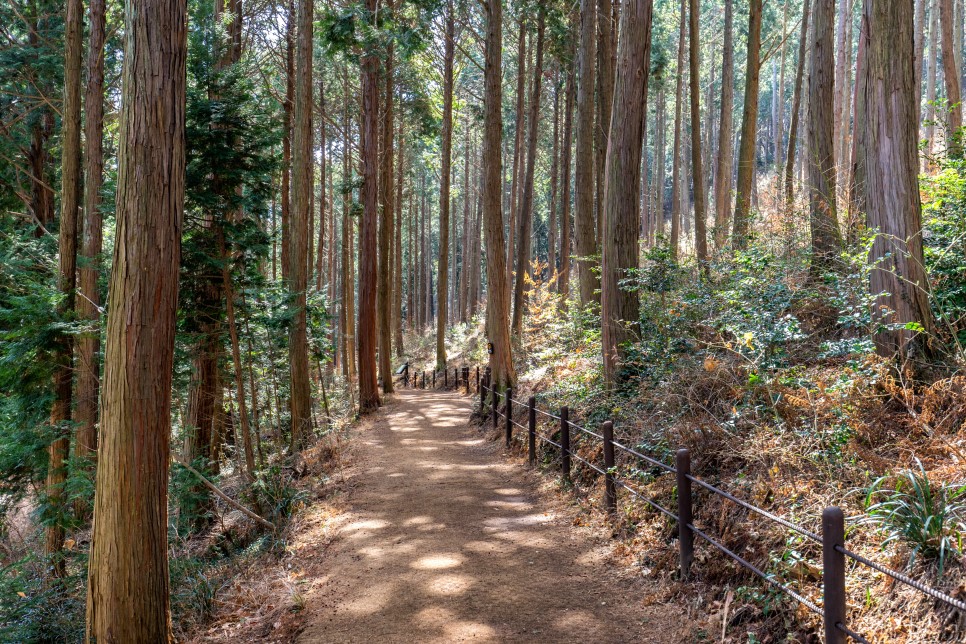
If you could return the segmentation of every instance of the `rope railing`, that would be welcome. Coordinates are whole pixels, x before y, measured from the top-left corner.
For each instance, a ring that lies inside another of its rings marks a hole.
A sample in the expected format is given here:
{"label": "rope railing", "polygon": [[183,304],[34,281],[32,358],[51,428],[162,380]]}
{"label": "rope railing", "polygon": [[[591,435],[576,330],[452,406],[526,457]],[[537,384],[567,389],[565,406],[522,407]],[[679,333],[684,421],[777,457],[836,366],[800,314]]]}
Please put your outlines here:
{"label": "rope railing", "polygon": [[[569,408],[561,407],[559,415],[537,408],[535,396],[523,401],[513,398],[511,389],[500,392],[490,385],[489,367],[482,371],[477,366],[475,380],[481,416],[490,416],[496,429],[499,419],[504,419],[507,447],[522,436],[514,436],[514,428],[526,433],[526,442],[530,466],[536,465],[536,442],[556,448],[563,480],[570,482],[572,459],[601,475],[605,482],[605,506],[610,513],[616,511],[618,488],[623,490],[678,524],[678,544],[682,578],[688,578],[693,560],[693,543],[695,535],[777,590],[822,618],[826,644],[843,644],[847,638],[865,644],[869,642],[864,636],[848,627],[846,619],[846,580],[845,559],[849,558],[958,610],[966,612],[965,602],[874,562],[845,548],[844,514],[838,507],[826,507],[822,514],[822,530],[820,534],[745,501],[726,491],[690,474],[690,452],[686,449],[677,450],[674,467],[614,440],[612,422],[604,422],[600,434],[569,420]],[[823,599],[821,607],[789,585],[777,579],[695,526],[692,518],[695,496],[692,491],[692,484],[800,535],[822,547],[822,583]],[[615,461],[615,450],[676,476],[678,512],[673,512],[623,480]],[[571,430],[603,442],[604,467],[589,461],[571,449]],[[537,432],[537,414],[558,424],[559,442]],[[528,410],[528,424],[524,425],[513,418],[514,404]],[[466,392],[470,392],[469,367],[462,367]],[[423,371],[423,387],[427,379]],[[407,383],[409,374],[406,364]]]}

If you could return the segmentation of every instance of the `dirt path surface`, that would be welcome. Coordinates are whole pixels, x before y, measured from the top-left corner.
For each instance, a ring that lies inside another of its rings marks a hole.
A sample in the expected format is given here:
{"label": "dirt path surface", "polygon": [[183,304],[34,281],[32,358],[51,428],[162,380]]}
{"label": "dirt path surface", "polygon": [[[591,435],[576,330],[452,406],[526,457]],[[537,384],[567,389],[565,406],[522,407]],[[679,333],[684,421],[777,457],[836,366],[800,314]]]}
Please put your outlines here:
{"label": "dirt path surface", "polygon": [[607,562],[606,546],[587,529],[573,527],[565,518],[547,510],[523,468],[500,457],[498,446],[467,423],[473,402],[454,393],[404,390],[373,421],[356,433],[348,510],[336,526],[334,539],[321,564],[325,575],[306,598],[307,625],[298,642],[679,642],[680,608],[641,605],[641,582],[622,581]]}

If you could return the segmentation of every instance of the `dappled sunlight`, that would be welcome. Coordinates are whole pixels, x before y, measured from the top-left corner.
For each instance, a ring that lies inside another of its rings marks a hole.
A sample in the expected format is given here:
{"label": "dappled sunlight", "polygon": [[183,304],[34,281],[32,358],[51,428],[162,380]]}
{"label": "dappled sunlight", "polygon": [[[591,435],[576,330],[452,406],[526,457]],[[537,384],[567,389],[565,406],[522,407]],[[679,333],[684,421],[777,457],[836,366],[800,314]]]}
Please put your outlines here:
{"label": "dappled sunlight", "polygon": [[[333,572],[311,599],[316,615],[300,642],[388,641],[397,642],[474,642],[656,641],[626,637],[626,623],[617,631],[610,630],[623,619],[602,613],[598,602],[570,581],[587,578],[601,569],[594,547],[573,538],[570,527],[557,522],[520,483],[522,470],[496,457],[485,441],[465,423],[470,403],[460,396],[399,391],[399,409],[364,432],[369,442],[383,447],[363,454],[373,465],[364,468],[351,499],[353,517],[340,529],[332,555]],[[577,636],[581,632],[595,635],[587,640]]]}
{"label": "dappled sunlight", "polygon": [[430,570],[453,568],[462,564],[462,558],[450,555],[432,555],[434,556],[423,557],[412,564],[412,567],[417,569]]}

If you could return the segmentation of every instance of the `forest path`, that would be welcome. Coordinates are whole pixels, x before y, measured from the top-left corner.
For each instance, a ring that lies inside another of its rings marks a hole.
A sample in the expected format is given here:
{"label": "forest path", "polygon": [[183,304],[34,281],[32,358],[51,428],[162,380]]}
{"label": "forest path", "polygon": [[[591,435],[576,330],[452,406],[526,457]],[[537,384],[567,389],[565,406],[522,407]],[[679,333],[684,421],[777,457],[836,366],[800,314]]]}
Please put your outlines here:
{"label": "forest path", "polygon": [[525,469],[499,455],[500,445],[483,437],[478,428],[467,423],[473,400],[451,392],[405,389],[355,433],[347,508],[334,530],[334,538],[319,566],[325,573],[306,598],[307,620],[298,642],[675,642],[682,641],[682,609],[662,605],[642,606],[641,598],[649,583],[621,579],[607,563],[607,547],[586,528],[577,528],[541,501]]}

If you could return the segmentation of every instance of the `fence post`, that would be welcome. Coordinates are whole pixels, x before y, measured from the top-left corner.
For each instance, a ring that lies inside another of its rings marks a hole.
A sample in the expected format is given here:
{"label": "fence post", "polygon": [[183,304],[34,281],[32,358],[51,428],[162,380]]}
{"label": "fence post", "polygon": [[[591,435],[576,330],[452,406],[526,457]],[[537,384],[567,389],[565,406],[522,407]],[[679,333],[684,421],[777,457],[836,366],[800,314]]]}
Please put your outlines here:
{"label": "fence post", "polygon": [[[485,396],[484,391],[482,387],[478,387],[479,400],[480,408],[480,414],[482,418],[485,410]],[[485,387],[485,375],[483,381]]]}
{"label": "fence post", "polygon": [[432,388],[435,389],[436,385],[436,370],[434,369],[432,373]]}
{"label": "fence post", "polygon": [[454,389],[458,389],[459,385],[459,369],[458,367],[454,367]]}
{"label": "fence post", "polygon": [[569,407],[563,406],[560,411],[561,451],[561,469],[563,478],[567,482],[571,481],[570,435]]}
{"label": "fence post", "polygon": [[489,386],[491,393],[491,405],[492,423],[494,431],[498,426],[497,424],[499,395],[494,384],[490,381]]}
{"label": "fence post", "polygon": [[466,395],[470,394],[469,368],[468,366],[463,368],[463,378],[465,387],[465,391]]}
{"label": "fence post", "polygon": [[426,373],[424,369],[422,372],[422,377],[421,388],[424,389],[426,388]]}
{"label": "fence post", "polygon": [[615,464],[615,457],[613,441],[613,423],[609,420],[602,423],[603,445],[603,450],[605,470],[605,506],[609,513],[616,511],[616,490],[615,477],[613,471]]}
{"label": "fence post", "polygon": [[531,467],[535,466],[536,450],[536,404],[534,396],[530,396],[528,400],[528,460]]}
{"label": "fence post", "polygon": [[822,515],[823,564],[823,576],[824,598],[823,615],[825,638],[826,644],[844,644],[846,640],[845,633],[838,628],[838,624],[845,626],[846,618],[845,568],[844,555],[836,550],[836,546],[844,547],[844,515],[840,508],[833,506],[824,509]]}
{"label": "fence post", "polygon": [[508,448],[511,446],[512,436],[512,388],[507,387],[505,394],[505,443]]}
{"label": "fence post", "polygon": [[444,388],[448,388],[448,368],[444,368],[443,372],[444,376]]}
{"label": "fence post", "polygon": [[480,369],[478,365],[477,364],[475,371],[476,388],[479,393],[480,385]]}
{"label": "fence post", "polygon": [[678,501],[678,524],[681,578],[686,579],[690,577],[690,569],[693,558],[693,533],[689,525],[693,524],[692,499],[691,481],[688,477],[690,473],[690,454],[688,449],[679,449],[675,455]]}

